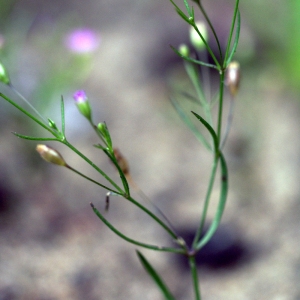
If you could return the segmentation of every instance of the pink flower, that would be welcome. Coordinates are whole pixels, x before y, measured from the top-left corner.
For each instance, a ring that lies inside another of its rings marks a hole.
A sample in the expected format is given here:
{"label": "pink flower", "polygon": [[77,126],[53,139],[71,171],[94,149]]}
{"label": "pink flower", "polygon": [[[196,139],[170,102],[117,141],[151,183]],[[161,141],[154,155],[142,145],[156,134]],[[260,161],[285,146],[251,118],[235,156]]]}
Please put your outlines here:
{"label": "pink flower", "polygon": [[77,104],[79,103],[86,102],[88,99],[84,90],[80,90],[76,91],[73,95],[73,98]]}
{"label": "pink flower", "polygon": [[100,43],[100,40],[96,33],[92,30],[87,28],[79,28],[74,30],[68,34],[65,40],[66,47],[72,52],[77,53],[89,53],[95,51],[98,47]]}

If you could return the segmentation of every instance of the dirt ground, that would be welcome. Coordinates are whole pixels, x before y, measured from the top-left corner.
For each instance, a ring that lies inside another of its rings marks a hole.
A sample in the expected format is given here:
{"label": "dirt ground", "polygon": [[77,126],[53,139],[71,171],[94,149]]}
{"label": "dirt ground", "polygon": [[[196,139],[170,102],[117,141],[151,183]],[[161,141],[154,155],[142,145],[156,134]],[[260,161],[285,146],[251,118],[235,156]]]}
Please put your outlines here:
{"label": "dirt ground", "polygon": [[[123,199],[111,197],[109,212],[104,213],[106,192],[65,169],[47,164],[35,153],[36,143],[18,139],[12,135],[11,130],[30,135],[33,128],[23,119],[7,113],[1,101],[0,169],[0,299],[44,300],[65,299],[119,299],[144,300],[162,299],[161,295],[138,261],[134,247],[114,235],[93,213],[88,203],[92,202],[117,227],[136,239],[159,245],[169,245],[173,242],[159,227]],[[300,253],[299,158],[300,152],[299,131],[299,97],[284,84],[276,67],[256,62],[255,57],[248,60],[238,52],[244,65],[241,88],[236,101],[233,125],[225,150],[230,176],[230,192],[221,227],[217,236],[199,259],[199,271],[203,300],[225,299],[236,300],[246,299],[257,300],[262,299],[295,300],[300,298]],[[91,0],[84,3],[75,1],[62,5],[60,1],[54,1],[48,8],[51,14],[61,5],[62,9],[77,11],[89,26],[97,27],[101,33],[102,42],[95,59],[93,71],[83,87],[89,95],[96,121],[106,121],[115,144],[129,160],[132,176],[140,187],[168,217],[179,232],[187,236],[198,224],[211,163],[211,157],[181,122],[169,101],[169,82],[183,72],[182,65],[168,45],[187,41],[187,29],[167,1],[128,1],[121,4],[116,1],[104,2]],[[98,143],[97,138],[73,106],[72,93],[65,95],[66,107],[67,136],[83,152],[117,180],[117,175],[103,154],[91,145]],[[178,256],[165,254],[139,249],[163,276],[178,300],[193,299],[190,275]],[[69,164],[96,179],[103,180],[81,160],[61,145],[49,143],[60,151]],[[221,15],[226,26],[231,15],[229,2],[222,1],[220,6],[211,3],[209,8],[218,27],[222,31]],[[44,15],[47,11],[46,6],[35,6],[35,1],[28,1],[28,10],[39,9]],[[242,31],[247,35],[251,30],[244,21]],[[218,185],[213,193],[213,200],[218,199]],[[210,216],[214,213],[215,200],[213,201]],[[26,77],[26,70],[20,70],[21,74]]]}

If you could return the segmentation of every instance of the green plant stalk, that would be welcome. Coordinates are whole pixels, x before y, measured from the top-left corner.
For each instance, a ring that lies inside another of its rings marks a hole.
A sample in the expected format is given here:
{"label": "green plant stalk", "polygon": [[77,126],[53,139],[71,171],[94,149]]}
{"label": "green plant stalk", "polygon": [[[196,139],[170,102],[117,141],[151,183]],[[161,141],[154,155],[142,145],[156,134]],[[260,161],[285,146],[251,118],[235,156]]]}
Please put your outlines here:
{"label": "green plant stalk", "polygon": [[[220,55],[220,59],[222,62],[223,58],[222,52],[219,40],[214,28],[202,4],[200,0],[196,1],[195,1],[198,5],[205,19],[212,31],[217,44],[218,50]],[[216,63],[217,66],[219,66],[221,65]]]}
{"label": "green plant stalk", "polygon": [[189,265],[190,267],[193,284],[193,287],[195,295],[195,300],[201,300],[201,296],[200,291],[198,279],[198,273],[195,258],[195,256],[193,255],[189,256],[188,255]]}
{"label": "green plant stalk", "polygon": [[122,195],[122,194],[102,184],[85,175],[77,170],[68,165],[66,165],[66,169],[67,168],[77,174],[89,181],[109,191],[118,195]]}
{"label": "green plant stalk", "polygon": [[223,70],[221,71],[220,72],[220,80],[219,97],[219,106],[218,115],[217,128],[218,146],[218,147],[220,146],[222,130],[222,124],[223,106],[223,99],[224,89],[225,71]]}
{"label": "green plant stalk", "polygon": [[196,72],[194,65],[193,65],[189,63],[184,63],[185,68],[188,75],[196,91],[199,101],[203,107],[204,113],[210,125],[212,124],[212,118],[209,104],[205,98],[202,87],[201,88],[199,77],[197,73]]}
{"label": "green plant stalk", "polygon": [[88,158],[76,148],[66,140],[60,142],[62,143],[69,148],[84,160],[93,168],[105,178],[117,191],[116,193],[122,195],[124,194],[124,192],[110,177],[95,164]]}
{"label": "green plant stalk", "polygon": [[103,223],[117,235],[126,241],[137,246],[141,246],[141,247],[157,251],[168,252],[177,253],[181,253],[181,254],[185,253],[185,249],[179,249],[168,247],[164,247],[153,245],[142,243],[133,239],[130,238],[125,235],[117,229],[100,213],[91,202],[91,206],[94,212]]}
{"label": "green plant stalk", "polygon": [[235,25],[238,12],[239,0],[236,0],[236,2],[233,16],[232,21],[231,27],[227,44],[225,55],[223,63],[223,68],[226,68],[227,60],[229,53],[231,42]]}
{"label": "green plant stalk", "polygon": [[58,139],[57,133],[50,128],[42,122],[35,117],[20,106],[0,92],[0,96],[5,100],[11,104],[11,105],[15,107],[24,114],[38,124],[53,135],[57,137]]}
{"label": "green plant stalk", "polygon": [[206,245],[208,241],[209,241],[216,231],[219,225],[224,211],[227,198],[228,188],[228,171],[225,159],[222,153],[223,152],[219,152],[220,163],[221,169],[221,187],[219,203],[213,220],[209,228],[203,237],[198,243],[196,247],[195,251],[199,251],[202,247]]}
{"label": "green plant stalk", "polygon": [[204,226],[206,219],[208,209],[210,201],[210,199],[214,184],[216,175],[219,157],[216,155],[215,155],[212,167],[209,183],[206,195],[202,213],[200,221],[200,225],[197,229],[192,245],[193,249],[197,247],[196,246],[200,238],[203,231]]}
{"label": "green plant stalk", "polygon": [[168,232],[168,233],[173,239],[178,240],[178,238],[179,238],[175,232],[171,229],[159,218],[153,213],[149,210],[134,199],[130,196],[129,195],[126,199],[139,208],[147,214],[154,220],[164,229]]}
{"label": "green plant stalk", "polygon": [[142,253],[137,250],[136,250],[138,257],[141,263],[147,272],[152,278],[156,284],[160,289],[166,300],[175,300],[175,299],[167,286],[161,277],[152,266],[148,261],[142,254]]}

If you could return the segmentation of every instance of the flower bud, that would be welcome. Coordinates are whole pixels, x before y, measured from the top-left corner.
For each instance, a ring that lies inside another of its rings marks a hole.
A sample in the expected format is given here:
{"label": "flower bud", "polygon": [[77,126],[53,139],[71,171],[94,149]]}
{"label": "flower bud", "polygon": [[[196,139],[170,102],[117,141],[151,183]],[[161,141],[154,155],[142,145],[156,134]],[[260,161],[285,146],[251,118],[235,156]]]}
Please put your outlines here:
{"label": "flower bud", "polygon": [[179,44],[178,50],[181,55],[185,57],[188,57],[189,55],[189,51],[190,53],[188,46],[185,44],[181,44],[180,46]]}
{"label": "flower bud", "polygon": [[81,114],[86,117],[90,122],[91,120],[91,109],[90,104],[86,95],[84,91],[82,90],[77,90],[73,95],[73,97],[78,108]]}
{"label": "flower bud", "polygon": [[0,82],[5,83],[3,84],[9,85],[10,83],[10,79],[8,73],[6,69],[3,65],[4,64],[0,63]]}
{"label": "flower bud", "polygon": [[[198,33],[194,28],[195,27],[191,27],[190,30],[190,39],[191,43],[195,48],[196,50],[200,51],[204,49],[205,48],[205,44]],[[198,29],[205,41],[209,40],[208,39],[208,35],[207,28],[204,22],[196,22],[196,25]]]}
{"label": "flower bud", "polygon": [[112,149],[112,142],[109,131],[105,122],[101,123],[100,122],[97,126],[97,128],[103,138],[106,143],[107,146],[111,149]]}
{"label": "flower bud", "polygon": [[238,62],[234,61],[232,62],[230,62],[226,70],[226,83],[228,86],[230,93],[233,97],[236,96],[237,93],[239,88],[240,80],[240,65]]}
{"label": "flower bud", "polygon": [[39,144],[36,148],[37,151],[45,161],[58,165],[63,166],[67,166],[67,165],[65,161],[58,151],[50,147],[45,145]]}

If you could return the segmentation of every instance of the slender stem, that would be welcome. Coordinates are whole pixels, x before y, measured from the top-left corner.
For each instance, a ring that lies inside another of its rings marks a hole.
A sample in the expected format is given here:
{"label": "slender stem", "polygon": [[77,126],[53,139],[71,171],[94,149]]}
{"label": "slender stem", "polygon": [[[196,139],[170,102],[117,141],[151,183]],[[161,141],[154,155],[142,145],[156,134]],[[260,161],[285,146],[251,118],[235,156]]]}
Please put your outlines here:
{"label": "slender stem", "polygon": [[229,111],[227,119],[227,123],[223,139],[222,140],[220,145],[220,149],[222,150],[226,142],[227,138],[229,134],[233,119],[234,101],[234,97],[231,97],[230,100]]}
{"label": "slender stem", "polygon": [[208,24],[212,31],[216,41],[218,48],[218,49],[220,56],[220,61],[223,61],[223,57],[221,48],[219,40],[214,28],[204,8],[202,5],[201,1],[197,1],[197,3],[200,9]]}
{"label": "slender stem", "polygon": [[97,185],[107,190],[119,195],[123,195],[118,192],[100,183],[85,175],[68,165],[66,167],[70,170],[74,172],[84,178],[91,182],[92,182]]}
{"label": "slender stem", "polygon": [[228,40],[226,49],[225,56],[223,63],[223,68],[227,67],[226,66],[227,60],[228,54],[229,56],[229,51],[232,38],[235,25],[237,14],[238,12],[239,0],[236,0],[235,8],[233,16],[232,21],[231,27]]}
{"label": "slender stem", "polygon": [[202,214],[200,221],[200,224],[196,232],[192,245],[193,249],[195,248],[201,236],[206,219],[208,209],[211,195],[213,188],[215,180],[219,157],[216,155],[215,155],[213,163],[210,177],[209,184],[206,195],[203,209]]}
{"label": "slender stem", "polygon": [[38,119],[24,109],[20,106],[14,102],[6,96],[4,94],[0,93],[0,95],[1,97],[12,105],[28,117],[45,129],[53,135],[58,138],[61,138],[56,132],[51,129],[46,125]]}
{"label": "slender stem", "polygon": [[195,300],[201,300],[200,287],[199,289],[198,275],[197,268],[195,260],[195,256],[194,255],[192,256],[188,256],[190,269],[191,271],[195,296]]}
{"label": "slender stem", "polygon": [[9,84],[9,86],[23,101],[38,115],[46,124],[48,123],[46,119],[42,116],[28,100],[20,93],[18,91],[12,84]]}
{"label": "slender stem", "polygon": [[143,247],[149,249],[159,251],[169,252],[176,253],[182,253],[182,254],[186,252],[185,249],[179,249],[168,247],[164,247],[153,245],[143,243],[132,239],[128,237],[121,232],[112,225],[100,212],[96,209],[92,203],[91,202],[91,206],[94,212],[101,220],[104,224],[116,234],[123,239],[132,244]]}
{"label": "slender stem", "polygon": [[130,196],[126,199],[129,201],[133,204],[139,208],[147,214],[154,220],[164,229],[166,230],[173,239],[177,240],[178,238],[177,234],[170,228],[159,218],[153,213]]}
{"label": "slender stem", "polygon": [[223,105],[224,84],[225,72],[223,71],[221,71],[220,74],[220,81],[219,98],[219,104],[218,119],[217,128],[218,144],[220,145],[221,138],[222,124]]}
{"label": "slender stem", "polygon": [[90,165],[106,179],[118,192],[115,192],[123,196],[124,192],[111,178],[96,165],[82,153],[76,148],[66,140],[63,141],[60,141],[64,144],[77,154],[79,156],[83,159]]}

